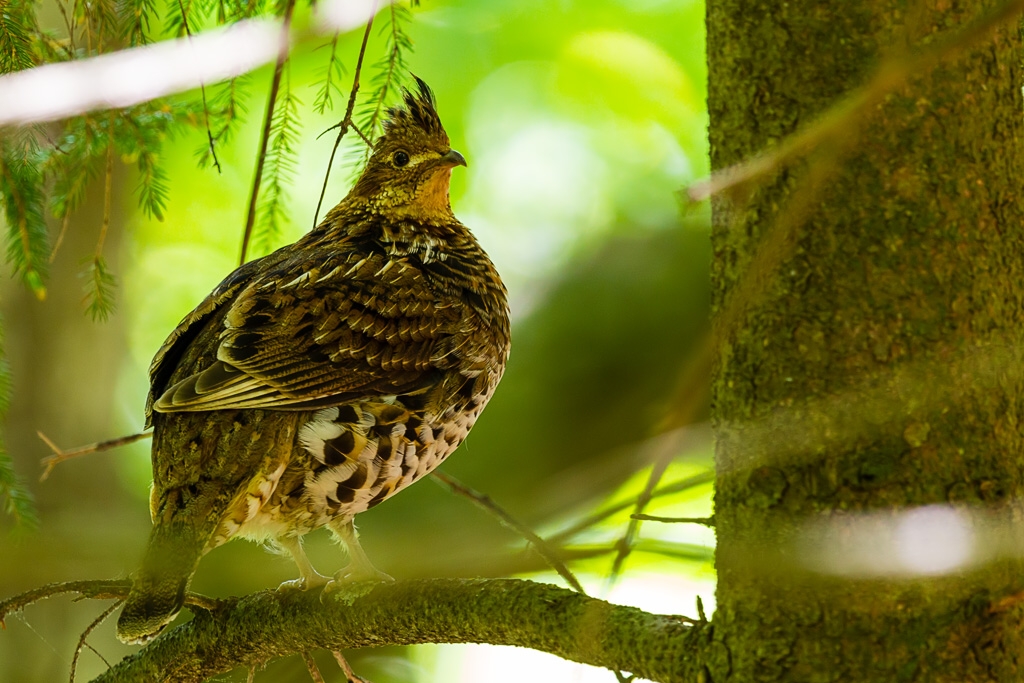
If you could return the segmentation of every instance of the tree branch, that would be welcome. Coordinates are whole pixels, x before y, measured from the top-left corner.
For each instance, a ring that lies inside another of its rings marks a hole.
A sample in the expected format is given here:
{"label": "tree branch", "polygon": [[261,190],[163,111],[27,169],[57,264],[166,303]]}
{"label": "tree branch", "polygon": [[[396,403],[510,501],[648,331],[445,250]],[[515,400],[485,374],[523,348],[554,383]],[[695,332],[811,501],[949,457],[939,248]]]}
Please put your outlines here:
{"label": "tree branch", "polygon": [[284,67],[289,55],[289,35],[295,0],[287,0],[284,11],[283,27],[281,33],[281,45],[273,73],[261,138],[257,162],[243,237],[239,266],[246,263],[248,247],[255,222],[258,199],[275,105]]}
{"label": "tree branch", "polygon": [[618,606],[554,586],[519,580],[474,580],[438,579],[379,584],[355,584],[335,592],[267,591],[220,602],[216,611],[196,613],[192,620],[176,628],[95,679],[96,683],[166,680],[197,682],[238,667],[255,668],[271,659],[318,649],[330,650],[425,643],[486,643],[519,646],[548,652],[573,661],[630,672],[646,679],[673,683],[698,680],[712,646],[708,626],[677,617],[650,614],[636,608]]}
{"label": "tree branch", "polygon": [[127,445],[152,436],[152,432],[148,431],[90,444],[66,451],[62,450],[48,437],[40,431],[36,431],[38,436],[53,451],[53,455],[42,459],[41,464],[44,468],[39,481],[45,481],[55,466],[66,460]]}
{"label": "tree branch", "polygon": [[[346,133],[353,125],[352,116],[360,85],[360,78],[367,45],[372,28],[374,18],[378,9],[375,1],[366,25],[362,39],[353,76],[353,81],[344,117],[337,125],[339,131],[330,156],[327,169],[315,212],[313,225],[314,229],[319,221],[319,217],[336,153]],[[361,131],[356,128],[361,138],[372,148],[372,144]]]}

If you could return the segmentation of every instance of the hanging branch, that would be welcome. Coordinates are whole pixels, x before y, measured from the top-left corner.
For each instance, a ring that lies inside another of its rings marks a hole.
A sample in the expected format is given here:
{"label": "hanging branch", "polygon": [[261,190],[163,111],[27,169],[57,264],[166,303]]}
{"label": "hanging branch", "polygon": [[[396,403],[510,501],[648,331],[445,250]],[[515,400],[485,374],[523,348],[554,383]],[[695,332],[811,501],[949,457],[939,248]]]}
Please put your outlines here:
{"label": "hanging branch", "polygon": [[352,115],[360,83],[360,76],[368,41],[377,7],[375,1],[370,13],[363,36],[353,77],[353,83],[350,93],[345,115],[338,125],[339,131],[330,156],[327,169],[315,212],[313,226],[317,225],[329,178],[337,150],[349,128],[353,126]]}
{"label": "hanging branch", "polygon": [[269,146],[265,155],[264,174],[257,214],[258,218],[251,240],[257,255],[269,252],[276,246],[289,213],[286,206],[287,186],[296,173],[297,157],[296,149],[299,142],[299,100],[293,93],[291,86],[291,70],[289,62],[285,68],[272,120]]}
{"label": "hanging branch", "polygon": [[273,117],[277,96],[285,64],[288,58],[289,50],[288,40],[295,0],[285,0],[284,19],[282,30],[282,41],[271,83],[260,146],[243,237],[240,258],[240,265],[244,265],[253,228],[255,224],[256,211],[266,154],[270,136]]}
{"label": "hanging branch", "polygon": [[405,56],[406,52],[412,49],[412,44],[401,23],[409,19],[409,9],[399,6],[392,1],[389,8],[390,31],[388,37],[387,53],[377,64],[377,72],[373,79],[376,86],[374,93],[369,102],[368,107],[363,113],[362,126],[371,137],[376,134],[385,110],[385,104],[401,74],[407,71]]}
{"label": "hanging branch", "polygon": [[204,168],[213,161],[213,150],[216,145],[228,145],[233,137],[234,130],[233,126],[247,113],[243,100],[245,93],[240,86],[248,80],[244,75],[231,79],[212,95],[210,99],[212,110],[210,114],[214,119],[222,121],[216,134],[212,134],[214,148],[208,143],[199,148],[197,152],[199,168]]}
{"label": "hanging branch", "polygon": [[[219,160],[216,154],[215,141],[210,124],[210,117],[205,85],[205,82],[200,82],[200,87],[205,129],[207,134],[209,153],[213,164],[219,175],[222,171]],[[192,43],[192,35],[189,24],[188,17],[183,0],[178,0],[178,4],[181,15],[182,25],[189,42]]]}
{"label": "hanging branch", "polygon": [[151,18],[156,12],[156,0],[121,0],[118,5],[121,23],[122,35],[131,47],[149,44],[149,38]]}
{"label": "hanging branch", "polygon": [[114,162],[114,124],[115,116],[112,111],[108,118],[108,141],[106,154],[104,202],[100,232],[94,254],[87,269],[86,292],[87,311],[94,321],[106,319],[114,308],[113,297],[116,281],[113,276],[107,269],[103,255],[103,249],[111,218],[112,206]]}
{"label": "hanging branch", "polygon": [[15,472],[13,461],[5,449],[0,437],[0,501],[3,501],[3,511],[12,518],[17,528],[27,531],[36,529],[39,523],[32,496]]}
{"label": "hanging branch", "polygon": [[35,65],[30,34],[36,30],[35,5],[31,0],[8,0],[0,11],[0,74],[24,70]]}
{"label": "hanging branch", "polygon": [[0,201],[5,211],[8,226],[7,259],[40,301],[46,298],[46,291],[44,283],[49,253],[47,226],[43,215],[44,195],[44,181],[37,162],[38,156],[35,141],[26,134],[17,134],[0,140]]}
{"label": "hanging branch", "polygon": [[[337,45],[340,34],[336,31],[329,46],[331,50],[327,66],[324,69],[324,80],[314,100],[314,109],[318,114],[322,114],[328,109],[333,108],[333,97],[336,92],[340,97],[342,93],[339,82],[344,77],[344,66],[337,54]],[[326,44],[320,47],[327,47]]]}
{"label": "hanging branch", "polygon": [[11,389],[11,381],[10,370],[5,351],[6,347],[3,337],[3,327],[0,323],[0,501],[6,514],[12,517],[17,529],[25,531],[33,530],[38,527],[38,519],[31,494],[15,472],[13,460],[7,452],[5,447],[3,427],[10,403]]}

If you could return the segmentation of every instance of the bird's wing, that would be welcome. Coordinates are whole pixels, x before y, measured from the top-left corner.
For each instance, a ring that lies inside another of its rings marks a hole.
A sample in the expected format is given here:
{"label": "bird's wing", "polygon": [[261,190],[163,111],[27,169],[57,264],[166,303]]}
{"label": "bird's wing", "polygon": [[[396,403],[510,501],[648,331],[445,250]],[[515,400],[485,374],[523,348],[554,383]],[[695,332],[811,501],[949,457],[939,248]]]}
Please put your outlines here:
{"label": "bird's wing", "polygon": [[227,303],[245,286],[259,266],[259,259],[247,263],[230,274],[193,310],[178,324],[157,352],[150,366],[149,371],[151,390],[147,400],[146,413],[147,427],[151,426],[150,422],[154,404],[158,397],[154,392],[168,383],[185,348],[189,346],[204,327],[204,322]]}
{"label": "bird's wing", "polygon": [[195,411],[244,408],[303,409],[334,405],[358,396],[411,394],[434,385],[445,359],[435,351],[444,346],[460,321],[457,301],[440,300],[425,284],[417,266],[400,259],[391,260],[384,252],[348,253],[314,263],[296,258],[253,280],[233,298],[226,312],[215,363],[169,387],[153,405],[158,412]]}

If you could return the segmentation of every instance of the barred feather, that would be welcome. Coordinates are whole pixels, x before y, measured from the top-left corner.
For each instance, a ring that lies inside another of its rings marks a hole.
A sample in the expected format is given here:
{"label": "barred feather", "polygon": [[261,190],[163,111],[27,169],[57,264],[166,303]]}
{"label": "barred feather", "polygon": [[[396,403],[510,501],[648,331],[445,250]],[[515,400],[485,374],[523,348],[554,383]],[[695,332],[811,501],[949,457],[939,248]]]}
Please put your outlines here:
{"label": "barred feather", "polygon": [[298,539],[313,529],[328,525],[349,548],[352,564],[336,576],[378,576],[357,543],[351,519],[426,475],[457,448],[482,412],[504,371],[510,345],[507,295],[493,264],[471,233],[452,214],[447,195],[451,169],[466,162],[450,145],[429,87],[419,80],[417,92],[405,92],[402,107],[394,109],[355,187],[318,227],[297,242],[248,263],[229,275],[172,333],[152,362],[148,418],[154,426],[153,553],[170,546],[165,529],[180,527],[192,550],[169,572],[148,559],[117,630],[123,640],[144,640],[163,628],[181,605],[174,598],[202,553],[236,536],[276,543],[295,555],[304,588],[325,582],[305,558]]}

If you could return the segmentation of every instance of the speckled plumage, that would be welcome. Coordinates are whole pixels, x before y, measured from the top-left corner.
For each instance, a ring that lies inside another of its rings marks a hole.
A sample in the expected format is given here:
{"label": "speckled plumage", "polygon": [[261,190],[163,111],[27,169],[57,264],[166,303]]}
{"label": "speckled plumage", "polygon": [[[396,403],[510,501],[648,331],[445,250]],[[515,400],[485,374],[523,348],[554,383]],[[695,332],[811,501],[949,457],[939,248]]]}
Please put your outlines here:
{"label": "speckled plumage", "polygon": [[154,358],[147,415],[154,427],[152,513],[154,526],[145,558],[117,627],[120,639],[131,642],[150,639],[179,612],[188,581],[203,553],[236,536],[275,543],[293,554],[301,572],[297,585],[307,588],[327,581],[312,569],[301,550],[301,536],[326,524],[347,544],[353,562],[335,578],[376,576],[356,539],[351,519],[429,473],[461,443],[491,396],[503,372],[509,349],[507,294],[493,265],[470,232],[452,214],[447,194],[451,167],[466,163],[450,146],[429,90],[420,80],[418,94],[406,93],[403,106],[393,110],[364,170],[349,195],[301,240],[232,272],[174,331]]}

